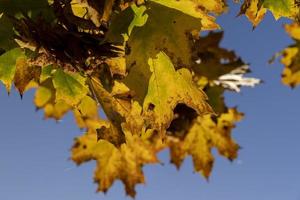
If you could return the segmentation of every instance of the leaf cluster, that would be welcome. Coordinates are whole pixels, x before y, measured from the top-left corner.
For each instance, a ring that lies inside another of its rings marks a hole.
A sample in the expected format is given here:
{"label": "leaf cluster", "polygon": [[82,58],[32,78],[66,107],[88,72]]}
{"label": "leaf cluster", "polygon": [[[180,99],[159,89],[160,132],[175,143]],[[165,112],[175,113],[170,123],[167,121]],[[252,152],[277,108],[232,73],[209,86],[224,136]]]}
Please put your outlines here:
{"label": "leaf cluster", "polygon": [[[237,158],[239,146],[231,136],[232,129],[244,116],[235,108],[227,108],[223,95],[226,90],[239,92],[241,86],[254,86],[260,83],[259,79],[245,77],[246,73],[250,72],[249,67],[236,53],[219,46],[224,32],[204,32],[221,28],[215,21],[216,17],[228,11],[227,1],[223,0],[105,0],[101,1],[91,0],[25,0],[0,1],[0,80],[9,92],[13,84],[22,96],[27,89],[36,88],[34,102],[37,108],[44,110],[45,118],[61,119],[68,111],[72,112],[79,128],[85,129],[86,133],[75,139],[71,157],[75,163],[80,164],[92,160],[97,162],[94,178],[98,186],[98,191],[106,192],[118,178],[123,182],[128,195],[135,196],[135,185],[146,182],[141,168],[146,164],[160,163],[156,153],[169,148],[171,161],[178,169],[186,157],[192,156],[195,171],[201,173],[206,179],[210,175],[214,161],[211,149],[215,148],[223,156],[231,160]],[[255,27],[259,24],[269,9],[276,18],[287,17],[297,21],[299,16],[299,2],[295,0],[244,0],[239,14],[245,14]],[[296,44],[284,50],[282,61],[286,66],[283,79],[284,83],[294,86],[300,83],[299,72],[299,26],[295,24],[286,26],[288,33],[296,40]],[[101,112],[106,115],[101,117]]]}

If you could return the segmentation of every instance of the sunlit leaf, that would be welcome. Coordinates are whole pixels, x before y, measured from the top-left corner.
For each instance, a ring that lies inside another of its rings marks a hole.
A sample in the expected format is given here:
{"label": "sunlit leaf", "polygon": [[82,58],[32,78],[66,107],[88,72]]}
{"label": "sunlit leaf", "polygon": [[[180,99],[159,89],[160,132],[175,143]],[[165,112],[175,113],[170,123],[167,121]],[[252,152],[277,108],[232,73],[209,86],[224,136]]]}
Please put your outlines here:
{"label": "sunlit leaf", "polygon": [[41,72],[41,68],[37,66],[33,66],[28,63],[27,62],[27,58],[23,57],[17,60],[16,66],[16,70],[14,78],[14,82],[15,86],[18,90],[21,95],[24,93],[28,85],[32,80],[39,81],[39,77]]}
{"label": "sunlit leaf", "polygon": [[295,40],[295,44],[292,45],[284,49],[280,54],[282,55],[281,62],[285,67],[282,73],[282,82],[286,85],[288,85],[292,87],[298,86],[300,83],[300,25],[296,23],[293,24],[287,25],[286,24],[285,28],[288,34]]}
{"label": "sunlit leaf", "polygon": [[[135,27],[132,31],[131,35],[128,41],[128,45],[131,53],[126,57],[129,73],[125,80],[127,86],[136,93],[136,99],[141,102],[146,95],[148,82],[151,75],[150,68],[148,64],[148,58],[154,58],[160,51],[164,51],[171,59],[175,67],[189,66],[191,59],[189,43],[189,32],[201,29],[201,20],[197,18],[189,16],[181,12],[156,3],[149,2],[145,15],[149,16],[146,23],[143,27]],[[155,28],[159,25],[159,29]]]}
{"label": "sunlit leaf", "polygon": [[256,26],[262,21],[265,15],[268,10],[271,11],[276,20],[277,20],[282,17],[284,17],[297,20],[299,16],[299,2],[296,0],[245,0],[241,8],[240,13],[241,14],[245,14],[255,27]]}
{"label": "sunlit leaf", "polygon": [[58,69],[54,72],[53,77],[53,83],[54,87],[56,90],[56,100],[62,100],[66,102],[67,104],[72,105],[76,105],[85,97],[88,92],[88,88],[85,83],[85,78],[80,75],[76,73],[65,72],[60,69]]}
{"label": "sunlit leaf", "polygon": [[195,172],[201,172],[204,177],[208,178],[213,167],[214,159],[212,153],[212,148],[216,148],[220,154],[226,157],[231,160],[236,159],[239,147],[231,137],[230,134],[233,127],[234,129],[234,123],[242,119],[242,115],[235,110],[231,108],[228,112],[221,115],[213,121],[213,116],[207,115],[200,117],[196,119],[191,127],[186,134],[183,140],[169,136],[168,141],[171,151],[171,162],[175,164],[179,168],[186,156],[192,156]]}
{"label": "sunlit leaf", "polygon": [[131,196],[135,196],[135,185],[141,183],[145,183],[142,167],[144,164],[157,163],[158,161],[155,154],[155,151],[147,141],[144,141],[137,136],[131,135],[131,133],[126,133],[126,144],[124,144],[118,149],[112,144],[104,140],[97,140],[97,134],[91,132],[77,138],[72,150],[72,159],[78,164],[91,160],[97,160],[97,166],[94,177],[95,182],[99,184],[98,190],[105,192],[109,189],[115,180],[118,179],[124,183],[127,193]]}
{"label": "sunlit leaf", "polygon": [[16,66],[18,62],[22,62],[25,56],[23,52],[20,48],[15,48],[5,53],[0,56],[0,81],[2,81],[6,87],[7,91],[9,92],[15,75],[16,67]]}
{"label": "sunlit leaf", "polygon": [[211,112],[212,110],[206,102],[207,98],[205,94],[199,89],[195,85],[192,80],[192,76],[190,72],[186,69],[181,69],[176,71],[170,59],[165,53],[161,52],[155,58],[148,61],[152,75],[150,79],[149,84],[147,95],[146,95],[143,107],[146,115],[150,115],[154,120],[154,127],[158,128],[158,130],[163,130],[169,127],[170,123],[174,117],[173,112],[174,109],[179,103],[184,104],[196,110],[199,115]]}
{"label": "sunlit leaf", "polygon": [[215,17],[214,17],[209,14],[213,13],[216,14],[220,14],[226,11],[226,2],[223,0],[211,0],[207,1],[195,0],[179,0],[181,1],[175,0],[150,0],[150,1],[158,3],[167,7],[173,8],[193,17],[202,19],[201,20],[202,26],[202,30],[213,30],[219,28],[219,27],[220,26],[215,23]]}
{"label": "sunlit leaf", "polygon": [[50,78],[41,83],[41,84],[37,89],[35,94],[34,101],[35,104],[37,108],[42,109],[40,108],[44,109],[44,114],[45,118],[53,118],[57,120],[60,120],[68,111],[72,109],[72,107],[62,100],[56,100],[56,91],[53,85],[52,79]]}

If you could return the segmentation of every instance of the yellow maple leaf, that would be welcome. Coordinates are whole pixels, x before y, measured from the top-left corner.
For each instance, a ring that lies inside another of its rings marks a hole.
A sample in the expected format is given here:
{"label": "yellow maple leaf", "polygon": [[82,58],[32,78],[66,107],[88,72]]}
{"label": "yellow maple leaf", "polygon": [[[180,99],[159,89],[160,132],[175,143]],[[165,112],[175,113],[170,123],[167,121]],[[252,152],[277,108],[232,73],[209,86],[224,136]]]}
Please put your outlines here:
{"label": "yellow maple leaf", "polygon": [[73,110],[74,116],[77,124],[79,128],[90,128],[95,130],[102,127],[104,122],[100,119],[98,106],[95,100],[89,96],[85,96],[81,101],[78,106],[74,107]]}
{"label": "yellow maple leaf", "polygon": [[164,130],[169,127],[170,124],[174,117],[173,109],[180,103],[184,104],[192,108],[200,115],[212,112],[212,110],[206,101],[207,97],[204,92],[196,87],[192,80],[192,76],[188,69],[182,69],[176,71],[171,61],[168,56],[164,52],[160,52],[155,59],[149,59],[148,63],[152,72],[152,75],[149,81],[149,85],[147,94],[145,98],[143,106],[144,114],[150,116],[155,120],[152,123],[154,128],[163,133],[163,129]]}
{"label": "yellow maple leaf", "polygon": [[62,100],[56,100],[56,94],[55,89],[53,85],[51,77],[40,83],[40,84],[37,88],[34,98],[34,102],[37,108],[43,108],[44,110],[44,117],[47,118],[53,118],[57,120],[61,119],[68,111],[72,109],[72,106],[71,106],[64,101]]}
{"label": "yellow maple leaf", "polygon": [[299,4],[297,1],[293,0],[245,0],[242,6],[240,11],[240,15],[245,14],[252,23],[255,28],[263,19],[265,15],[268,10],[271,11],[275,19],[277,20],[282,17],[284,17],[292,19],[297,19],[299,16]]}
{"label": "yellow maple leaf", "polygon": [[184,159],[188,156],[192,156],[195,171],[201,172],[204,177],[208,178],[212,169],[214,160],[213,156],[211,152],[212,148],[216,148],[220,154],[226,157],[231,160],[236,159],[239,146],[235,142],[230,136],[232,128],[234,128],[234,124],[242,118],[242,114],[238,112],[234,109],[229,109],[228,112],[222,114],[218,117],[214,119],[211,115],[206,115],[202,117],[198,117],[190,128],[186,134],[183,139],[172,136],[167,137],[167,142],[170,147],[171,161],[173,163],[179,168]]}
{"label": "yellow maple leaf", "polygon": [[14,77],[14,84],[18,90],[21,95],[21,97],[28,87],[27,87],[32,80],[33,82],[33,80],[38,82],[41,72],[41,68],[37,66],[33,66],[28,64],[27,62],[27,58],[23,57],[18,59],[16,65],[16,69]]}
{"label": "yellow maple leaf", "polygon": [[135,185],[141,183],[145,183],[142,167],[144,164],[157,163],[158,161],[156,156],[156,152],[147,141],[143,140],[137,136],[126,131],[126,143],[121,145],[119,149],[112,144],[104,140],[97,140],[97,134],[94,132],[90,132],[76,139],[75,143],[72,149],[72,160],[79,164],[91,160],[96,160],[97,164],[94,177],[95,180],[98,185],[98,191],[106,192],[111,186],[115,180],[119,179],[124,183],[127,194],[133,197],[135,196]]}
{"label": "yellow maple leaf", "polygon": [[78,73],[68,72],[66,72],[61,69],[57,69],[53,74],[53,85],[56,90],[56,101],[61,100],[65,101],[68,104],[74,106],[78,104],[86,95],[88,92],[88,88],[86,84],[85,83],[86,79]]}
{"label": "yellow maple leaf", "polygon": [[4,84],[8,92],[10,92],[11,86],[14,79],[16,68],[17,63],[23,62],[23,59],[25,59],[25,56],[23,51],[19,48],[16,48],[6,52],[0,56],[0,82],[1,80]]}
{"label": "yellow maple leaf", "polygon": [[227,9],[226,2],[223,0],[209,0],[205,1],[199,0],[179,0],[181,1],[175,0],[149,0],[157,3],[180,11],[188,15],[201,19],[202,26],[202,30],[212,30],[220,28],[218,24],[215,23],[215,17],[210,15],[212,13],[216,14],[220,14],[226,11]]}
{"label": "yellow maple leaf", "polygon": [[285,25],[285,28],[288,34],[294,39],[296,43],[286,48],[281,52],[282,58],[281,57],[281,62],[285,67],[282,73],[282,80],[283,84],[288,85],[292,87],[294,87],[300,84],[300,25],[296,23],[294,23],[289,25]]}

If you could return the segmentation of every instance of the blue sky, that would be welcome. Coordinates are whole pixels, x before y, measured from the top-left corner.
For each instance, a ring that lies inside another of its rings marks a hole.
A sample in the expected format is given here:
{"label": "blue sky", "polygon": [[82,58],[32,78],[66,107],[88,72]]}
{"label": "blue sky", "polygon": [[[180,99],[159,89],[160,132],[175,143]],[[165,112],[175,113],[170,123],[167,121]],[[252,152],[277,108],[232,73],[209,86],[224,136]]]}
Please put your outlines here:
{"label": "blue sky", "polygon": [[[239,123],[233,134],[235,138],[243,148],[238,159],[233,164],[223,158],[217,157],[214,169],[209,182],[205,181],[200,175],[194,173],[190,159],[186,160],[179,172],[168,161],[168,152],[162,152],[159,157],[165,162],[164,166],[158,165],[146,166],[144,171],[147,179],[146,185],[138,186],[136,200],[163,200],[167,199],[178,200],[184,199],[193,200],[300,200],[300,123],[299,119],[300,111],[300,88],[291,89],[280,84],[280,75],[283,67],[278,63],[271,65],[267,62],[275,52],[279,51],[292,42],[281,27],[285,20],[275,21],[273,17],[269,14],[260,26],[253,31],[250,23],[243,17],[235,18],[239,10],[238,6],[233,5],[228,15],[221,16],[218,21],[225,30],[225,36],[221,46],[234,50],[246,61],[250,63],[253,72],[251,75],[262,79],[266,82],[254,89],[243,88],[242,93],[238,94],[230,92],[226,94],[226,100],[229,105],[236,106],[246,114],[246,118]],[[92,181],[94,162],[77,167],[69,159],[69,150],[75,137],[82,133],[75,126],[72,116],[68,115],[60,123],[50,120],[44,120],[42,111],[36,112],[32,102],[33,92],[26,93],[22,101],[15,90],[9,97],[1,84],[0,94],[0,199],[7,200],[27,199],[32,200],[113,200],[126,199],[123,188],[120,182],[115,183],[113,187],[107,194],[95,193],[96,186]]]}

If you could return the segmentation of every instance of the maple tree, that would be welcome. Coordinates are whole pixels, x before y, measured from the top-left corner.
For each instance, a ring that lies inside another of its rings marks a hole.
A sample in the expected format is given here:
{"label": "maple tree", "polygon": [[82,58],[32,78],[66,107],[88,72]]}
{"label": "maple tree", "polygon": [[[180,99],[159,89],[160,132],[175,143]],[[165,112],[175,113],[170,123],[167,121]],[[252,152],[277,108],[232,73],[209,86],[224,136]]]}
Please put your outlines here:
{"label": "maple tree", "polygon": [[[229,9],[225,0],[103,0],[0,0],[0,79],[9,93],[13,84],[21,96],[29,89],[35,88],[34,105],[45,112],[45,118],[61,119],[68,111],[72,111],[79,128],[85,129],[86,133],[76,139],[72,149],[71,159],[78,165],[91,160],[98,162],[94,177],[100,191],[106,192],[117,178],[123,182],[128,195],[135,196],[135,185],[145,182],[142,169],[143,165],[158,163],[157,153],[169,147],[171,161],[178,169],[187,156],[192,156],[195,170],[208,179],[213,166],[214,158],[211,152],[214,147],[223,156],[231,160],[237,158],[239,146],[230,135],[237,122],[243,118],[243,114],[235,108],[227,108],[223,95],[226,90],[239,92],[241,86],[255,86],[261,82],[257,79],[244,76],[250,71],[248,65],[232,51],[219,47],[224,32],[217,31],[203,34],[204,31],[211,31],[221,29],[214,20]],[[275,18],[286,17],[294,22],[285,26],[287,32],[296,42],[277,54],[285,66],[282,76],[282,83],[294,87],[300,84],[300,29],[299,0],[246,0],[242,3],[239,15],[246,15],[254,27],[258,26],[267,11],[272,12]],[[100,112],[105,113],[105,118],[100,116]]]}

